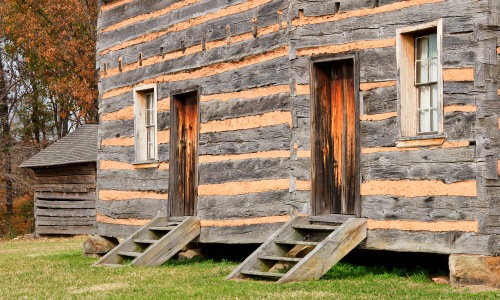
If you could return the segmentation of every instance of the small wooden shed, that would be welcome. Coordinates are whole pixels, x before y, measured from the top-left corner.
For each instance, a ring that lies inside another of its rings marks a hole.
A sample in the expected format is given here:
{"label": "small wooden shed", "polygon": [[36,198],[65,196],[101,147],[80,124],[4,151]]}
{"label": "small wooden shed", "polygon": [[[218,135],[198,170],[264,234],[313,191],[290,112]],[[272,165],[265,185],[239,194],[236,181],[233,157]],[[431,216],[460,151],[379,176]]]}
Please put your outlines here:
{"label": "small wooden shed", "polygon": [[21,167],[30,168],[34,171],[36,183],[34,187],[35,216],[36,234],[44,235],[49,234],[96,234],[96,211],[95,207],[96,187],[97,130],[99,124],[86,124],[40,152],[22,164]]}

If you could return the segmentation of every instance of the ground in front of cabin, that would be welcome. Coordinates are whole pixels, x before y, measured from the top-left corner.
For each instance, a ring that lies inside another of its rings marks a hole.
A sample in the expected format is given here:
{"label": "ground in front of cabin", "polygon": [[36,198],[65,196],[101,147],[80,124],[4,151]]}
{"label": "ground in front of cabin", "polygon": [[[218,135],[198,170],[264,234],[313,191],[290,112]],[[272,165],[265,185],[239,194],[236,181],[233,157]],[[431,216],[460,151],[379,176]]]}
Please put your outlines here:
{"label": "ground in front of cabin", "polygon": [[81,247],[85,237],[38,239],[30,240],[0,241],[0,299],[171,299],[327,299],[492,299],[500,297],[500,292],[452,288],[447,285],[438,285],[431,281],[423,269],[409,271],[401,269],[388,270],[381,267],[367,267],[341,263],[328,272],[321,280],[288,284],[279,284],[255,281],[225,281],[224,277],[238,265],[234,262],[192,261],[180,263],[167,263],[161,267],[147,268],[124,267],[120,268],[90,267],[97,259],[83,257]]}

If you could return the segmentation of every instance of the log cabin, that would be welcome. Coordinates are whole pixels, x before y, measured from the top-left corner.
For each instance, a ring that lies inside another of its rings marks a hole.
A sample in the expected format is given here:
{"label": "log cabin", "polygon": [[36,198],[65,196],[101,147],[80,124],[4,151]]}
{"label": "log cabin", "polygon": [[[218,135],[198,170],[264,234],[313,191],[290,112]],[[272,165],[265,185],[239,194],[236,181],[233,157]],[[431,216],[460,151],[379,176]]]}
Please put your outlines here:
{"label": "log cabin", "polygon": [[[450,254],[450,269],[456,269],[459,260],[480,257],[477,264],[500,263],[496,257],[500,252],[500,186],[498,162],[500,101],[498,84],[500,45],[500,2],[496,0],[249,0],[230,1],[210,0],[158,0],[149,2],[134,0],[101,1],[99,5],[97,65],[100,76],[100,116],[98,162],[97,233],[104,236],[127,237],[157,216],[195,216],[200,227],[196,236],[198,243],[264,243],[293,218],[307,216],[322,227],[330,220],[362,219],[365,232],[357,246],[363,249]],[[482,282],[480,278],[467,278],[454,274],[455,282]]]}
{"label": "log cabin", "polygon": [[98,124],[86,124],[44,149],[19,166],[33,170],[35,175],[34,198],[35,234],[40,235],[71,235],[96,234],[96,212],[95,208],[96,196],[96,172]]}

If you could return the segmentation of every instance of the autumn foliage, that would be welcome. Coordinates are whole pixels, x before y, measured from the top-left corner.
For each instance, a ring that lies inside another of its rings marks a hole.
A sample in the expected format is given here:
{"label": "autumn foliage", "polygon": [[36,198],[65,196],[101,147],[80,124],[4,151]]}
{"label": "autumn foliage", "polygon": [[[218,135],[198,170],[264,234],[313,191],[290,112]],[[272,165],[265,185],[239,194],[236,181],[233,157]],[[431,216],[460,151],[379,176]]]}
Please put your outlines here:
{"label": "autumn foliage", "polygon": [[0,5],[0,14],[2,20],[0,26],[7,40],[5,51],[20,53],[24,60],[25,66],[35,80],[32,84],[38,84],[36,92],[51,100],[56,109],[59,126],[64,127],[63,123],[71,118],[75,120],[81,118],[85,121],[97,121],[97,85],[95,63],[97,0],[3,0]]}

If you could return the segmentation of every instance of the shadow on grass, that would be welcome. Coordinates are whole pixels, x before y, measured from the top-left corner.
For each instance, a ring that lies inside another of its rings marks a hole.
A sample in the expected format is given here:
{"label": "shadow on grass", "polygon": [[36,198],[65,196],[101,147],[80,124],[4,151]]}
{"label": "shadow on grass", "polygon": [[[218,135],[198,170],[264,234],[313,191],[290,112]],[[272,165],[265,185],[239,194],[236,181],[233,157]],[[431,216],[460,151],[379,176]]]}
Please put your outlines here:
{"label": "shadow on grass", "polygon": [[418,267],[410,269],[404,268],[388,268],[384,266],[361,266],[340,262],[327,272],[322,278],[326,280],[363,278],[376,277],[393,278],[404,277],[409,278],[413,281],[422,282],[426,282],[430,280],[430,275],[428,270]]}

